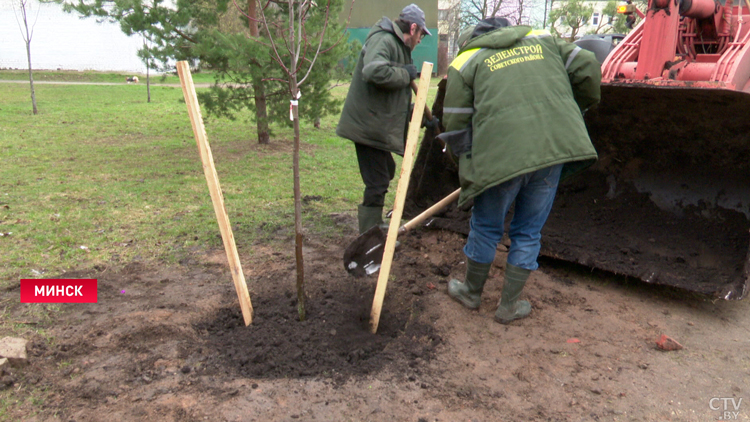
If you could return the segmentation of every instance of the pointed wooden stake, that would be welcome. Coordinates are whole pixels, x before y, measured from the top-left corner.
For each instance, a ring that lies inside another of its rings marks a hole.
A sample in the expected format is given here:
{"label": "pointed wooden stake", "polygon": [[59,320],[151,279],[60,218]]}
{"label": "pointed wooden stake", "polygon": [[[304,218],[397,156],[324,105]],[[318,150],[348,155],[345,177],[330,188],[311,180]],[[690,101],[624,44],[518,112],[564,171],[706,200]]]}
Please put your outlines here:
{"label": "pointed wooden stake", "polygon": [[378,326],[392,261],[395,248],[395,244],[402,215],[411,172],[413,165],[413,158],[416,148],[426,101],[427,92],[429,88],[433,64],[425,61],[422,65],[421,76],[414,107],[408,131],[394,206],[390,221],[389,228],[382,260],[370,318],[370,331],[376,334]]}
{"label": "pointed wooden stake", "polygon": [[252,323],[253,310],[249,294],[239,258],[229,219],[224,204],[224,200],[202,118],[189,66],[186,61],[178,61],[177,68],[186,104],[197,144],[214,209],[218,222],[234,283],[239,300],[244,320],[246,326]]}

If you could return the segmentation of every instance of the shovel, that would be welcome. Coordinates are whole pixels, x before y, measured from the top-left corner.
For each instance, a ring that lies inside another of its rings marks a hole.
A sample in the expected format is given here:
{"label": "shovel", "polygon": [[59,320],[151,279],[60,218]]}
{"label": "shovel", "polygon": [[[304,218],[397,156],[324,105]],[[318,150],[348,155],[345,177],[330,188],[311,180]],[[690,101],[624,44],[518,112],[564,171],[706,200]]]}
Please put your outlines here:
{"label": "shovel", "polygon": [[[386,233],[377,224],[362,234],[349,245],[345,251],[344,256],[344,266],[349,273],[359,277],[365,275],[369,275],[379,270],[383,255],[386,238]],[[461,192],[459,188],[405,224],[398,228],[398,235],[403,234],[420,225],[427,219],[438,213],[449,204],[456,200]]]}

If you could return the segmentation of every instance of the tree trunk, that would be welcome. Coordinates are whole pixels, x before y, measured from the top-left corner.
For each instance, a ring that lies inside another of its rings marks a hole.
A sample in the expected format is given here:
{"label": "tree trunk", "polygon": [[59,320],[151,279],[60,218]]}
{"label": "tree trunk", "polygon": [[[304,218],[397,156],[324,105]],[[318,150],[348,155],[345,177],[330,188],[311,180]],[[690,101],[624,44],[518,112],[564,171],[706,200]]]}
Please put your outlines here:
{"label": "tree trunk", "polygon": [[147,80],[146,78],[147,86],[147,101],[149,104],[151,100],[150,89],[150,81],[149,60],[147,60]]}
{"label": "tree trunk", "polygon": [[[297,306],[300,321],[305,321],[306,317],[305,304],[304,282],[303,239],[301,217],[301,199],[299,155],[300,147],[300,137],[298,107],[298,89],[296,73],[290,72],[289,77],[289,85],[291,96],[292,113],[294,130],[293,167],[294,191],[295,221],[295,247],[297,278],[296,282],[298,303]],[[289,2],[289,28],[290,34],[289,39],[292,46],[297,45],[294,41],[294,8],[291,0]],[[293,50],[291,56],[290,70],[296,69],[297,63],[297,56]]]}
{"label": "tree trunk", "polygon": [[268,130],[268,124],[267,107],[264,84],[260,79],[253,81],[253,87],[255,95],[256,117],[257,124],[258,144],[270,144],[270,136]]}
{"label": "tree trunk", "polygon": [[[146,63],[147,67],[146,72],[147,70],[147,76],[146,80],[147,86],[147,101],[149,104],[151,100],[150,89],[150,57],[149,59],[147,55]],[[144,37],[144,46],[146,46],[146,42]],[[147,50],[149,57],[151,52]]]}
{"label": "tree trunk", "polygon": [[38,114],[38,110],[35,95],[32,66],[30,49],[30,45],[31,41],[29,39],[26,43],[27,51],[28,67],[28,71],[29,75],[31,96],[33,113],[34,115]]}
{"label": "tree trunk", "polygon": [[255,37],[259,37],[259,28],[257,18],[257,0],[248,0],[248,23],[251,36]]}
{"label": "tree trunk", "polygon": [[[295,219],[295,248],[297,275],[296,283],[297,291],[299,320],[304,322],[306,318],[305,303],[304,280],[303,239],[301,217],[301,196],[299,155],[300,147],[300,136],[298,107],[295,100],[293,104],[292,109],[294,120],[294,141],[293,164]],[[290,82],[293,93],[296,97],[297,89],[296,76],[292,74]]]}
{"label": "tree trunk", "polygon": [[[270,137],[268,129],[267,106],[264,83],[260,78],[253,80],[254,100],[255,99],[258,142],[260,144],[270,144]],[[257,18],[257,0],[248,0],[248,22],[250,35],[254,37],[259,37],[259,28]]]}
{"label": "tree trunk", "polygon": [[33,113],[34,115],[38,114],[38,110],[36,102],[34,85],[33,80],[33,76],[31,56],[31,40],[32,36],[29,30],[28,23],[28,19],[26,6],[26,2],[22,1],[20,4],[24,27],[25,29],[25,34],[23,33],[26,46],[27,53],[28,67],[28,71],[30,83],[32,106]]}

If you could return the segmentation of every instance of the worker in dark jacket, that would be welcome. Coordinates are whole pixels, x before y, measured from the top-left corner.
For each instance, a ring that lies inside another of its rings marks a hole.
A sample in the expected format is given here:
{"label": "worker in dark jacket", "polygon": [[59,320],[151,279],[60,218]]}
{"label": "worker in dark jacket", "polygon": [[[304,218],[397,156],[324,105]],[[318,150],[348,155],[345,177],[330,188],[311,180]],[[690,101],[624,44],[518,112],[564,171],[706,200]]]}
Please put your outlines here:
{"label": "worker in dark jacket", "polygon": [[466,281],[450,280],[448,294],[466,307],[475,309],[480,306],[480,297],[499,243],[504,233],[504,219],[515,201],[514,213],[509,232],[511,244],[508,254],[502,295],[494,319],[503,324],[530,315],[530,302],[518,300],[531,271],[536,270],[541,238],[540,232],[549,215],[560,179],[593,163],[598,156],[589,138],[582,116],[583,111],[598,103],[600,96],[601,69],[593,53],[553,37],[546,31],[534,30],[527,26],[509,26],[508,20],[495,18],[488,29],[487,22],[480,23],[470,35],[449,68],[443,118],[452,152],[458,156],[461,191],[459,207],[474,199],[470,231],[464,250],[467,260]]}
{"label": "worker in dark jacket", "polygon": [[411,53],[425,35],[432,35],[426,27],[424,12],[413,3],[404,8],[396,21],[384,17],[370,30],[360,54],[336,132],[338,136],[354,141],[361,175],[365,186],[363,201],[358,210],[359,229],[361,233],[374,226],[381,224],[385,195],[395,174],[395,163],[391,153],[403,155],[406,130],[408,126],[411,95],[410,82],[418,77],[417,67],[412,62]]}

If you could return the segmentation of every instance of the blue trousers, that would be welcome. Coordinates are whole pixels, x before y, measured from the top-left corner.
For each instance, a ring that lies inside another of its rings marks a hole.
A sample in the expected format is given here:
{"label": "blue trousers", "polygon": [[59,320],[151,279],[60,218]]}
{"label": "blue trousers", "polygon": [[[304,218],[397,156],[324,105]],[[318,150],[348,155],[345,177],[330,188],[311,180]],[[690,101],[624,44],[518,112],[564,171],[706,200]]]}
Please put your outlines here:
{"label": "blue trousers", "polygon": [[494,259],[497,247],[504,233],[504,222],[511,205],[515,201],[514,215],[510,224],[509,235],[511,242],[507,262],[515,266],[529,270],[536,270],[538,266],[537,260],[540,249],[541,231],[549,215],[556,193],[563,164],[559,164],[520,176],[486,190],[474,198],[474,203],[470,225],[470,233],[463,251],[467,257],[478,263],[491,263]]}

